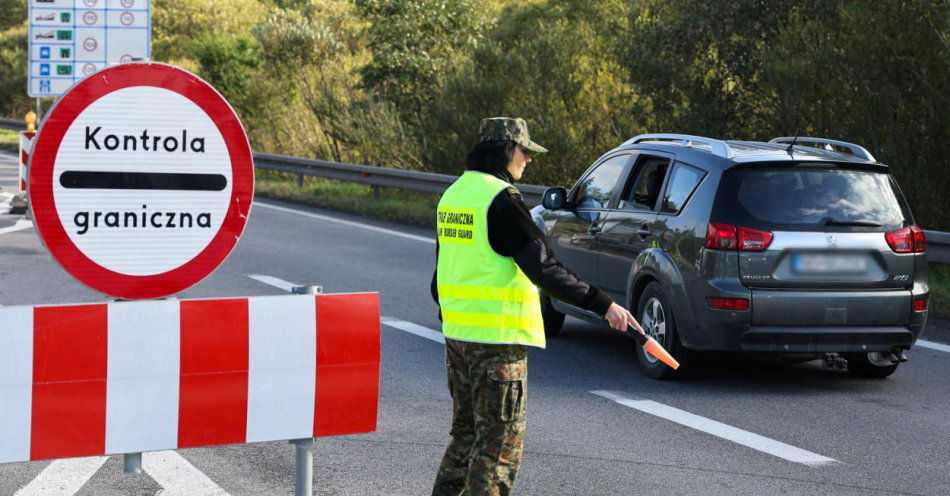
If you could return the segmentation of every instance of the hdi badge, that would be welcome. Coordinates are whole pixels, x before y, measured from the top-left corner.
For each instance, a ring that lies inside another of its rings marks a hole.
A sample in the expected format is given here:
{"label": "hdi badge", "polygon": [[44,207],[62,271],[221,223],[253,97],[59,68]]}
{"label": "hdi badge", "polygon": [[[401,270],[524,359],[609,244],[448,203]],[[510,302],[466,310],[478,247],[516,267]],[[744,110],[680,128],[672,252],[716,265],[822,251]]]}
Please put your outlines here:
{"label": "hdi badge", "polygon": [[222,96],[200,78],[181,69],[162,64],[126,64],[103,70],[74,85],[51,109],[35,141],[30,161],[29,195],[38,232],[54,258],[64,269],[89,287],[115,297],[132,299],[164,297],[184,290],[207,276],[226,258],[243,232],[253,197],[253,164],[249,144],[238,118]]}

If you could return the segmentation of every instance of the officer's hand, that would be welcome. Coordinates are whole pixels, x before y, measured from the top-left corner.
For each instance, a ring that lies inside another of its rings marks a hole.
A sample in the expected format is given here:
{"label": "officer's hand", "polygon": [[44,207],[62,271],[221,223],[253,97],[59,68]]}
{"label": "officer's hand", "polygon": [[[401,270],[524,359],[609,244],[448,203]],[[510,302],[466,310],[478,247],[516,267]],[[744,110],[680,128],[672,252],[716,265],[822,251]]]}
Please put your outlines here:
{"label": "officer's hand", "polygon": [[605,318],[609,323],[612,328],[621,332],[626,332],[627,326],[630,325],[643,335],[643,331],[641,326],[629,311],[616,303],[612,303],[605,314]]}

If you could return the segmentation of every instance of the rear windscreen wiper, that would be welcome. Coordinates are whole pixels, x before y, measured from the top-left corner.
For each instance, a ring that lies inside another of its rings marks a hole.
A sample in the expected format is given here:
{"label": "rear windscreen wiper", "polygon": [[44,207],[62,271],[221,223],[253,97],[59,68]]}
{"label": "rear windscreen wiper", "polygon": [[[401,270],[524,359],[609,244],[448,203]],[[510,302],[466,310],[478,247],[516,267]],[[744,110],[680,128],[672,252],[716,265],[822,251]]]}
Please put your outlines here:
{"label": "rear windscreen wiper", "polygon": [[827,218],[822,221],[825,226],[846,226],[869,227],[882,227],[882,225],[877,223],[862,221],[850,221],[838,220],[831,218]]}

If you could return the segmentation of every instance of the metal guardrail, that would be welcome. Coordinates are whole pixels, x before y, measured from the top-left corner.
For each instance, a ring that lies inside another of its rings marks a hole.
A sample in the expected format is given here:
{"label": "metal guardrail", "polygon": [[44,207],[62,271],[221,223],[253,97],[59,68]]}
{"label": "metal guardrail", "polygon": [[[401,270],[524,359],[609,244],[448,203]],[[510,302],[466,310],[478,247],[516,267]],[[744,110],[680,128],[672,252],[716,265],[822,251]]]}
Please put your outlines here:
{"label": "metal guardrail", "polygon": [[[312,176],[371,185],[375,188],[382,187],[392,187],[409,190],[432,193],[442,193],[455,180],[456,176],[424,172],[385,168],[366,165],[349,164],[263,153],[254,153],[255,168],[295,174],[301,178],[305,176]],[[931,231],[927,230],[927,257],[928,261],[950,265],[950,232]],[[517,184],[527,204],[533,206],[540,203],[545,186]],[[23,120],[0,118],[0,128],[19,130],[26,129]]]}
{"label": "metal guardrail", "polygon": [[[394,187],[408,190],[432,193],[442,193],[456,180],[457,176],[424,172],[331,162],[327,161],[261,153],[254,153],[255,168],[295,174],[302,176],[312,176],[358,183],[379,187]],[[516,184],[526,203],[532,206],[540,204],[541,197],[546,187],[534,185]]]}
{"label": "metal guardrail", "polygon": [[950,233],[946,232],[932,231],[925,231],[927,239],[927,261],[944,264],[950,264]]}
{"label": "metal guardrail", "polygon": [[4,118],[0,118],[0,128],[16,130],[25,130],[26,128],[24,121],[22,120]]}

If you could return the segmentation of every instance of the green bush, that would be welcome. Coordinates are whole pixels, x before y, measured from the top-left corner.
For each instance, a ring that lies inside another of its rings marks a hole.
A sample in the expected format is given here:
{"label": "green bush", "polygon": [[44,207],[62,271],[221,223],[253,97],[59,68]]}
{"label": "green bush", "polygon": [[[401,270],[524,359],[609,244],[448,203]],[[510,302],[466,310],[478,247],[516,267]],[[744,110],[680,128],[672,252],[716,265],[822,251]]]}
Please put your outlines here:
{"label": "green bush", "polygon": [[931,263],[928,266],[928,273],[927,277],[930,293],[929,309],[931,313],[946,318],[950,318],[950,265]]}

